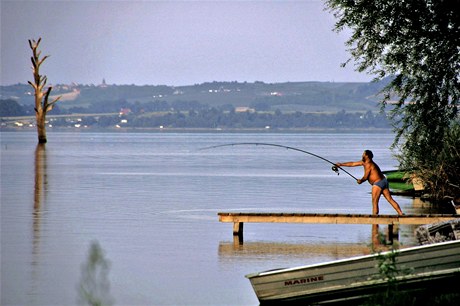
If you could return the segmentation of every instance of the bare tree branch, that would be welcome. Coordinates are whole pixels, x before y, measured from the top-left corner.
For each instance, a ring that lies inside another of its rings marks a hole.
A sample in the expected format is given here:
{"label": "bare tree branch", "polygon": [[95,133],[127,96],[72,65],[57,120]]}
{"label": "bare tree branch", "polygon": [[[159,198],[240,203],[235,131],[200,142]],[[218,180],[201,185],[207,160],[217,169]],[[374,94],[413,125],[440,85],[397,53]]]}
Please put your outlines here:
{"label": "bare tree branch", "polygon": [[44,92],[44,89],[47,83],[47,77],[40,75],[39,71],[40,67],[43,63],[49,56],[47,55],[40,59],[41,53],[38,49],[41,39],[40,37],[37,41],[33,40],[28,40],[29,44],[33,54],[31,58],[33,75],[34,79],[34,83],[27,81],[31,85],[35,92],[35,105],[34,109],[36,113],[36,120],[38,137],[39,143],[47,143],[46,133],[45,122],[47,112],[52,110],[55,104],[62,96],[56,97],[50,104],[48,101],[50,94],[52,90],[52,86],[49,86]]}

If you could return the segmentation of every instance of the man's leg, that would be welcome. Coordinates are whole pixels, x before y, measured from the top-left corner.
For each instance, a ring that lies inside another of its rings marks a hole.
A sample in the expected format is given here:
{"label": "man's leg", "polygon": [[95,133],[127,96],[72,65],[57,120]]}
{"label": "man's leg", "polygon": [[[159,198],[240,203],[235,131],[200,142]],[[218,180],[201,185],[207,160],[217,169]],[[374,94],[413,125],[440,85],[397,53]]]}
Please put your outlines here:
{"label": "man's leg", "polygon": [[392,197],[389,189],[387,188],[383,190],[383,194],[386,199],[392,206],[397,212],[399,215],[403,215],[403,213],[399,205]]}
{"label": "man's leg", "polygon": [[376,185],[373,185],[372,188],[372,205],[373,207],[372,214],[379,214],[379,205],[378,207],[380,197],[382,192],[382,189]]}

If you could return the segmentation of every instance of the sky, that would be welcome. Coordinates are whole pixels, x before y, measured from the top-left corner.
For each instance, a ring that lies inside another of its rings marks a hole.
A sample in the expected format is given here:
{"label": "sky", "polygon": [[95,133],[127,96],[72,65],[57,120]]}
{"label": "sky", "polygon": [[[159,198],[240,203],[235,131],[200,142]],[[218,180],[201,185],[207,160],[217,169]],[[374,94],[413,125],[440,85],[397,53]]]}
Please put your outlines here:
{"label": "sky", "polygon": [[332,13],[324,9],[324,0],[287,1],[157,1],[153,0],[133,1],[107,0],[1,0],[1,22],[1,66],[0,85],[11,85],[32,80],[31,55],[28,40],[42,38],[40,48],[42,55],[51,55],[41,66],[41,73],[48,77],[48,84],[100,84],[104,78],[107,84],[128,85],[166,85],[173,86],[190,85],[216,81],[260,82],[271,83],[317,81],[326,82],[366,82],[372,79],[371,75],[356,72],[353,63],[344,68],[340,65],[351,57],[344,43],[350,35],[350,30],[337,33],[333,30],[336,21]]}

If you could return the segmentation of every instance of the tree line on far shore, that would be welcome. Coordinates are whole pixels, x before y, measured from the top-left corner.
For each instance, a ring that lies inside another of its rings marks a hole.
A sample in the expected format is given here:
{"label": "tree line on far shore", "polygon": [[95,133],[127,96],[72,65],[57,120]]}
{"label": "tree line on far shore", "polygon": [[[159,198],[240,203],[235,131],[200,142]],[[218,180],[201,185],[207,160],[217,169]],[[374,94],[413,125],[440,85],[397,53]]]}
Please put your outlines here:
{"label": "tree line on far shore", "polygon": [[[101,128],[120,127],[145,128],[208,128],[213,129],[217,128],[242,129],[277,129],[332,128],[336,129],[345,128],[349,129],[386,128],[391,129],[385,113],[365,112],[348,112],[344,110],[334,113],[283,112],[279,110],[269,112],[250,109],[239,111],[231,105],[225,105],[218,107],[208,107],[202,104],[194,102],[179,101],[174,103],[163,102],[159,103],[132,103],[120,100],[104,103],[100,103],[98,107],[81,108],[64,111],[57,107],[48,115],[54,127],[70,127],[76,125]],[[23,116],[32,115],[28,107],[19,105],[13,100],[0,100],[0,116]],[[63,116],[53,117],[53,115],[63,115],[77,113],[83,115],[76,121],[75,116],[69,117]],[[114,115],[99,115],[94,113],[103,114],[111,113]],[[83,116],[90,113],[95,114],[91,116]]]}

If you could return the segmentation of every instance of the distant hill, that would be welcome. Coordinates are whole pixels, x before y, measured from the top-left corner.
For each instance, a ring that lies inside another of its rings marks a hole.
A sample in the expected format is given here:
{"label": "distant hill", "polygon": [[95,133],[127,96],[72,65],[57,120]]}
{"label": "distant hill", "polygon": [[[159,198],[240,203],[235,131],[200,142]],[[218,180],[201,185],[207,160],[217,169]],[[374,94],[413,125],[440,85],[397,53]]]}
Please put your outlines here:
{"label": "distant hill", "polygon": [[[318,112],[329,113],[343,110],[353,112],[379,111],[376,96],[383,86],[383,83],[346,83],[324,82],[303,82],[269,83],[257,82],[251,83],[243,82],[211,82],[186,86],[147,85],[143,86],[131,85],[57,85],[53,86],[52,95],[62,95],[62,101],[57,104],[63,109],[80,108],[92,108],[110,104],[114,102],[120,103],[124,101],[138,104],[166,102],[170,104],[179,103],[187,103],[191,105],[201,105],[209,107],[220,107],[227,106],[252,108],[258,111],[274,111],[291,112],[295,111],[306,112]],[[22,105],[33,105],[33,94],[29,84],[17,84],[13,85],[0,87],[0,99],[13,99]]]}

